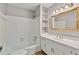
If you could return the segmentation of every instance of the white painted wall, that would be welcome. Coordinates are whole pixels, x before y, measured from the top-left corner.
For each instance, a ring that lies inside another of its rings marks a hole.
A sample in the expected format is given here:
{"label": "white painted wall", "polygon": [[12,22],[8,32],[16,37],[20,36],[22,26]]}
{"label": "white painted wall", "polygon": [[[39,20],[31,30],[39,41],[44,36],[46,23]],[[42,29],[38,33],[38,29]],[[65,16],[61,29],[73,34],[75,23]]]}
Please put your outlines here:
{"label": "white painted wall", "polygon": [[[52,4],[48,9],[49,9],[49,16],[54,12],[52,11],[56,11],[54,10],[59,9],[65,6],[65,3],[56,3]],[[75,3],[72,5],[79,5],[79,3]]]}
{"label": "white painted wall", "polygon": [[39,5],[34,12],[35,17],[40,17],[40,5]]}
{"label": "white painted wall", "polygon": [[5,32],[6,27],[5,24],[6,20],[5,20],[3,12],[4,10],[4,4],[2,3],[0,3],[0,46],[3,46],[5,42],[4,43],[5,39],[5,35],[6,33],[5,34],[6,30]]}
{"label": "white painted wall", "polygon": [[35,17],[34,19],[35,23],[35,36],[37,36],[37,43],[36,52],[41,50],[40,45],[40,6],[38,6],[35,11],[34,13]]}
{"label": "white painted wall", "polygon": [[48,9],[49,9],[49,15],[51,15],[52,14],[54,10],[59,9],[65,5],[64,3],[56,3],[52,4]]}
{"label": "white painted wall", "polygon": [[33,11],[28,10],[20,8],[6,4],[5,10],[6,8],[5,14],[7,15],[20,17],[31,18],[33,18]]}
{"label": "white painted wall", "polygon": [[5,13],[4,12],[5,7],[4,9],[5,5],[4,3],[0,3],[0,12],[1,12]]}

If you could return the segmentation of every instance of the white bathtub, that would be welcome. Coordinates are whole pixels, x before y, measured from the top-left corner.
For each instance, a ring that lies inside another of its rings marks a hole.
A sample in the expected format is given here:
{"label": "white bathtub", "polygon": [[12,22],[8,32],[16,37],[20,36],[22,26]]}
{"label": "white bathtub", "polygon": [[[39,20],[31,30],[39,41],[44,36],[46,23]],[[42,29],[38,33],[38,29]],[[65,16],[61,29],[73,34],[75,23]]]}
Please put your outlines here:
{"label": "white bathtub", "polygon": [[0,53],[0,55],[31,55],[35,53],[35,48],[36,50],[37,45],[33,45],[29,46],[25,48],[17,50],[11,50],[13,49],[6,47],[8,48],[4,48]]}

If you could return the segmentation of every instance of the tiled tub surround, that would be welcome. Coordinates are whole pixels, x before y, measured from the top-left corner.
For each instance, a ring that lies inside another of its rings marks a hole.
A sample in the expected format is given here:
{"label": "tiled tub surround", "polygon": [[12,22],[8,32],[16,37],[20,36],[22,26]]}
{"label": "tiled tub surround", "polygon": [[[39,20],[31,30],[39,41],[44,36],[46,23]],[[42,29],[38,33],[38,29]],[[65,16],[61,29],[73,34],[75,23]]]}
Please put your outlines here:
{"label": "tiled tub surround", "polygon": [[[6,27],[7,30],[6,31],[7,36],[5,36],[6,40],[2,42],[6,43],[1,45],[3,46],[3,48],[0,53],[0,55],[29,55],[30,53],[30,55],[35,53],[37,49],[38,46],[37,41],[38,41],[36,37],[36,40],[33,35],[34,35],[34,30],[33,31],[34,27],[33,28],[29,25],[33,25],[32,26],[34,25],[34,21],[31,19],[21,18],[10,16],[5,16],[6,20],[5,18],[6,22],[7,29]],[[24,25],[27,24],[27,26]],[[32,29],[33,30],[30,29],[31,27]],[[28,31],[31,30],[30,32]],[[32,30],[33,32],[31,32]],[[27,27],[29,28],[26,28]]]}
{"label": "tiled tub surround", "polygon": [[0,55],[30,55],[34,54],[36,49],[37,45],[32,45],[28,46],[25,48],[17,50],[15,49],[16,50],[9,48],[11,47],[4,46],[3,50],[0,52]]}
{"label": "tiled tub surround", "polygon": [[[37,22],[38,21],[33,20],[33,13],[34,12],[23,9],[21,9],[14,7],[12,9],[12,6],[6,6],[8,5],[4,6],[7,8],[1,8],[0,11],[0,46],[2,46],[3,47],[0,53],[0,55],[25,55],[26,53],[26,55],[30,54],[30,55],[35,53],[35,52],[39,50],[39,46],[38,45],[40,44],[36,43],[40,41],[39,40],[38,38],[36,39],[33,37],[37,35],[35,34],[38,34],[37,37],[40,35],[35,31],[39,30],[35,28],[37,27],[35,26]],[[2,9],[6,9],[8,11],[4,11],[6,10],[1,11]],[[1,7],[2,7],[1,3],[0,6]],[[19,13],[22,12],[24,13]]]}

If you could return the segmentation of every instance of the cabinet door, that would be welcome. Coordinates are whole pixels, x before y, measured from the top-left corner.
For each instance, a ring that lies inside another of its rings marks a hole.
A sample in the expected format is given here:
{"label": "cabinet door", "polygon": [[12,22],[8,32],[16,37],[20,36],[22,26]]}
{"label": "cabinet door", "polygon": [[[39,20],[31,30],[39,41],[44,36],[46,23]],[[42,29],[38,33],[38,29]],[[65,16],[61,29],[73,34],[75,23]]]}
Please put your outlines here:
{"label": "cabinet door", "polygon": [[55,52],[55,43],[53,41],[53,43],[49,40],[47,40],[47,45],[46,50],[47,48],[47,54],[52,55],[53,54],[54,56]]}
{"label": "cabinet door", "polygon": [[46,53],[47,52],[46,49],[46,39],[42,37],[41,42],[41,49]]}
{"label": "cabinet door", "polygon": [[72,52],[73,55],[79,55],[79,50],[75,49],[73,49]]}
{"label": "cabinet door", "polygon": [[49,40],[47,40],[47,45],[46,50],[47,48],[47,53],[53,55],[62,55],[63,53],[62,49],[60,48],[62,48],[61,45],[56,42]]}
{"label": "cabinet door", "polygon": [[53,44],[50,46],[54,45],[54,54],[57,55],[79,55],[79,50],[65,45],[58,43],[52,41]]}

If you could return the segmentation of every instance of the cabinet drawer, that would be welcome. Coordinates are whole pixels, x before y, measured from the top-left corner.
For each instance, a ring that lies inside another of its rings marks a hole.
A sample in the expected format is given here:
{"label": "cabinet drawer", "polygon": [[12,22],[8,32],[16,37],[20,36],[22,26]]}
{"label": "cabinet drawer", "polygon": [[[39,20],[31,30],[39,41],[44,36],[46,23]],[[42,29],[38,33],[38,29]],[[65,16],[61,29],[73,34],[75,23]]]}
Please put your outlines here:
{"label": "cabinet drawer", "polygon": [[60,50],[61,52],[62,50],[63,55],[75,55],[79,54],[79,50],[71,47],[69,46],[68,46],[61,44],[57,43],[58,45],[57,46]]}
{"label": "cabinet drawer", "polygon": [[62,48],[65,55],[79,55],[79,50],[73,48],[68,46],[63,46],[63,48]]}
{"label": "cabinet drawer", "polygon": [[79,55],[79,50],[71,47],[69,46],[63,45],[65,44],[58,43],[50,40],[46,41],[49,42],[50,46],[49,49],[50,47],[50,52],[52,55],[51,50],[52,47],[54,49],[54,53],[52,54],[59,55]]}

